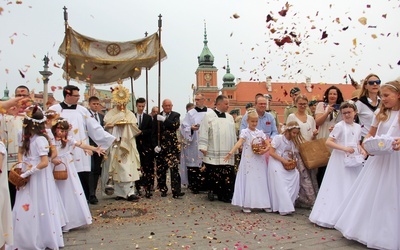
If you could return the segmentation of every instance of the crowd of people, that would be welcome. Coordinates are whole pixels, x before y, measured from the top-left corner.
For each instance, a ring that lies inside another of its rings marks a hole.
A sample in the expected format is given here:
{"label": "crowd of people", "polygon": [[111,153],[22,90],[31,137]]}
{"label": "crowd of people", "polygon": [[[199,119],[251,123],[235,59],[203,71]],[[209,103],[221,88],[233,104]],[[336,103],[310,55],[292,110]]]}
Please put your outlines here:
{"label": "crowd of people", "polygon": [[[259,93],[243,115],[229,111],[229,98],[221,94],[216,98],[214,107],[206,107],[204,94],[196,93],[193,104],[187,105],[184,117],[174,110],[171,99],[163,99],[161,112],[156,106],[149,113],[145,113],[146,99],[136,99],[136,112],[126,109],[126,102],[117,101],[112,109],[102,115],[99,97],[90,97],[88,108],[77,104],[80,98],[78,86],[68,85],[63,88],[64,101],[50,106],[46,112],[29,100],[29,89],[25,86],[16,87],[15,98],[1,103],[0,186],[2,225],[0,235],[0,246],[12,249],[57,249],[64,246],[63,234],[72,229],[93,223],[88,205],[98,203],[97,194],[113,197],[117,200],[136,202],[143,198],[151,199],[153,195],[168,196],[167,174],[169,169],[171,198],[178,200],[184,196],[183,187],[200,197],[204,194],[209,201],[219,200],[240,207],[245,214],[256,210],[262,210],[268,213],[274,212],[284,216],[294,213],[296,208],[311,208],[310,221],[322,227],[339,229],[346,238],[356,240],[372,248],[399,249],[400,217],[400,196],[398,163],[400,159],[400,81],[391,81],[383,84],[377,75],[369,74],[350,101],[344,99],[339,87],[333,86],[327,89],[322,100],[310,100],[296,87],[289,91],[294,102],[285,109],[283,127],[279,124],[277,114],[270,107],[271,95]],[[331,152],[328,164],[316,169],[308,169],[302,159],[299,148],[302,143],[323,138]],[[382,136],[392,138],[387,153],[371,154],[365,146],[365,140]],[[7,175],[21,167],[20,177],[26,184],[16,187],[7,182]],[[67,169],[67,178],[57,179],[54,172]]]}

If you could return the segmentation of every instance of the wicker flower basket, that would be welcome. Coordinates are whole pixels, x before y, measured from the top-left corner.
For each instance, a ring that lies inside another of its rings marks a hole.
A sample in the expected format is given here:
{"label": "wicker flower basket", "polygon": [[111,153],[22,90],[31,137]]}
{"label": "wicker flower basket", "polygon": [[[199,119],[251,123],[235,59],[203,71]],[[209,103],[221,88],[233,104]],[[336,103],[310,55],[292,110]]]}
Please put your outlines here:
{"label": "wicker flower basket", "polygon": [[21,177],[22,171],[23,170],[19,167],[16,167],[20,164],[24,164],[27,166],[29,166],[29,164],[25,162],[17,162],[13,164],[8,177],[10,183],[11,183],[16,186],[17,189],[26,185],[28,182],[30,178],[30,177],[25,178]]}
{"label": "wicker flower basket", "polygon": [[291,164],[284,165],[285,170],[290,171],[296,168],[297,164],[297,161],[295,160],[289,160],[289,163]]}
{"label": "wicker flower basket", "polygon": [[253,153],[258,154],[260,154],[261,151],[266,149],[267,146],[263,138],[261,137],[257,137],[252,140],[251,145]]}
{"label": "wicker flower basket", "polygon": [[[62,162],[58,165],[54,166],[53,173],[54,179],[57,180],[66,180],[68,178],[68,174],[67,165],[66,167],[65,163]],[[61,170],[56,170],[56,167],[62,164],[63,165],[63,169]]]}
{"label": "wicker flower basket", "polygon": [[290,151],[288,150],[284,152],[282,156],[290,163],[282,166],[286,169],[284,170],[290,171],[296,168],[297,164],[297,160],[295,156],[294,150],[292,147],[292,151]]}

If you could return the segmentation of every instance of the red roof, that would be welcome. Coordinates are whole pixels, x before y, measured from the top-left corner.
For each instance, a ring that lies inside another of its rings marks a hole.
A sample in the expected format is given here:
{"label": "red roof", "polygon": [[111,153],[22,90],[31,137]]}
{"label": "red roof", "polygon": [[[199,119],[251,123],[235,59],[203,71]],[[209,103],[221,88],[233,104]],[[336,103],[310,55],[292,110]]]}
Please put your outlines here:
{"label": "red roof", "polygon": [[306,95],[310,101],[315,100],[322,101],[325,90],[333,85],[337,86],[341,91],[345,100],[350,99],[352,92],[356,89],[350,84],[345,84],[339,83],[335,84],[319,83],[311,83],[310,91],[307,90],[305,83],[271,82],[271,91],[267,90],[266,82],[240,82],[236,84],[236,90],[234,96],[230,101],[230,110],[240,108],[242,115],[245,111],[245,105],[250,102],[254,103],[254,98],[257,93],[268,94],[272,94],[272,103],[271,108],[278,112],[279,116],[281,117],[280,122],[283,122],[283,112],[284,108],[292,103],[292,99],[289,94],[291,89],[294,87],[300,88],[302,94]]}

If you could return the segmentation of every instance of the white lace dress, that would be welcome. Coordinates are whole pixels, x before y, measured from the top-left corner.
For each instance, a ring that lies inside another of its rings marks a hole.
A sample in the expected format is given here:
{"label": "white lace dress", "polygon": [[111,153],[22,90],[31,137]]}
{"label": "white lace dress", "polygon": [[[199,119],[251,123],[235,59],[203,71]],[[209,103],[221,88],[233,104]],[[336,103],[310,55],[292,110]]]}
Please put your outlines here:
{"label": "white lace dress", "polygon": [[[364,167],[337,212],[335,228],[339,230],[346,238],[356,240],[364,244],[369,248],[386,249],[400,249],[400,155],[400,151],[395,151],[391,153],[383,155],[370,156],[367,160]],[[400,138],[399,111],[391,111],[391,115],[386,122],[382,122],[378,125],[374,117],[372,122],[372,126],[377,127],[377,137],[386,134],[396,138]]]}
{"label": "white lace dress", "polygon": [[[14,239],[14,244],[11,246],[7,246],[7,249],[58,249],[64,246],[63,235],[61,229],[62,225],[61,218],[60,205],[57,199],[58,195],[51,167],[46,167],[31,175],[28,184],[17,191],[15,204],[13,211]],[[29,156],[23,156],[23,161],[31,164],[34,166],[40,162],[40,157],[49,153],[49,144],[46,137],[34,135],[30,141],[30,152]],[[23,164],[23,171],[25,171],[26,166]]]}
{"label": "white lace dress", "polygon": [[[282,214],[295,212],[294,203],[298,196],[300,184],[299,183],[299,173],[297,168],[289,171],[285,169],[280,161],[270,157],[268,167],[268,183],[270,192],[270,196],[272,205],[272,209],[274,212],[278,212]],[[292,141],[286,139],[284,135],[281,134],[274,137],[271,143],[271,147],[275,148],[275,153],[279,155],[284,156],[286,152],[292,152],[294,148],[294,145]]]}
{"label": "white lace dress", "polygon": [[[334,226],[334,220],[336,212],[348,193],[359,174],[362,169],[362,166],[356,167],[345,167],[344,162],[345,152],[341,150],[333,149],[327,167],[315,204],[309,217],[310,221],[324,227],[331,228]],[[336,124],[330,135],[331,138],[336,138],[336,144],[354,147],[357,151],[357,145],[361,137],[361,127],[359,124],[353,123],[353,125],[349,125],[342,121]],[[346,139],[348,143],[344,143]]]}
{"label": "white lace dress", "polygon": [[265,156],[256,154],[253,153],[251,144],[253,139],[258,137],[264,140],[266,139],[265,134],[260,130],[251,131],[250,129],[246,128],[241,131],[240,136],[244,140],[240,164],[236,178],[234,192],[232,200],[232,204],[238,206],[248,208],[259,208],[263,209],[271,207],[268,185],[267,174],[267,165]]}

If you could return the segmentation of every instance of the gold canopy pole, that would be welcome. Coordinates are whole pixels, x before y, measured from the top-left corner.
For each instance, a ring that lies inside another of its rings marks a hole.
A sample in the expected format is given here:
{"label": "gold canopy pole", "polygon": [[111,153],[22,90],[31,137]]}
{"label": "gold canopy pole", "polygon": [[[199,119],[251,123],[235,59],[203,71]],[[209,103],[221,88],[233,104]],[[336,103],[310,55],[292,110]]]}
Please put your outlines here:
{"label": "gold canopy pole", "polygon": [[[148,114],[149,112],[149,107],[148,92],[148,69],[147,66],[145,70],[146,74],[146,110]],[[147,37],[148,33],[146,31],[145,33],[145,37]]]}
{"label": "gold canopy pole", "polygon": [[69,84],[69,70],[68,53],[68,14],[67,9],[64,5],[64,16],[65,34],[65,62],[66,80],[68,86]]}
{"label": "gold canopy pole", "polygon": [[[161,111],[161,38],[162,16],[163,15],[159,14],[158,25],[159,42],[158,51],[158,109],[160,113]],[[158,120],[158,146],[160,146],[160,123]]]}

